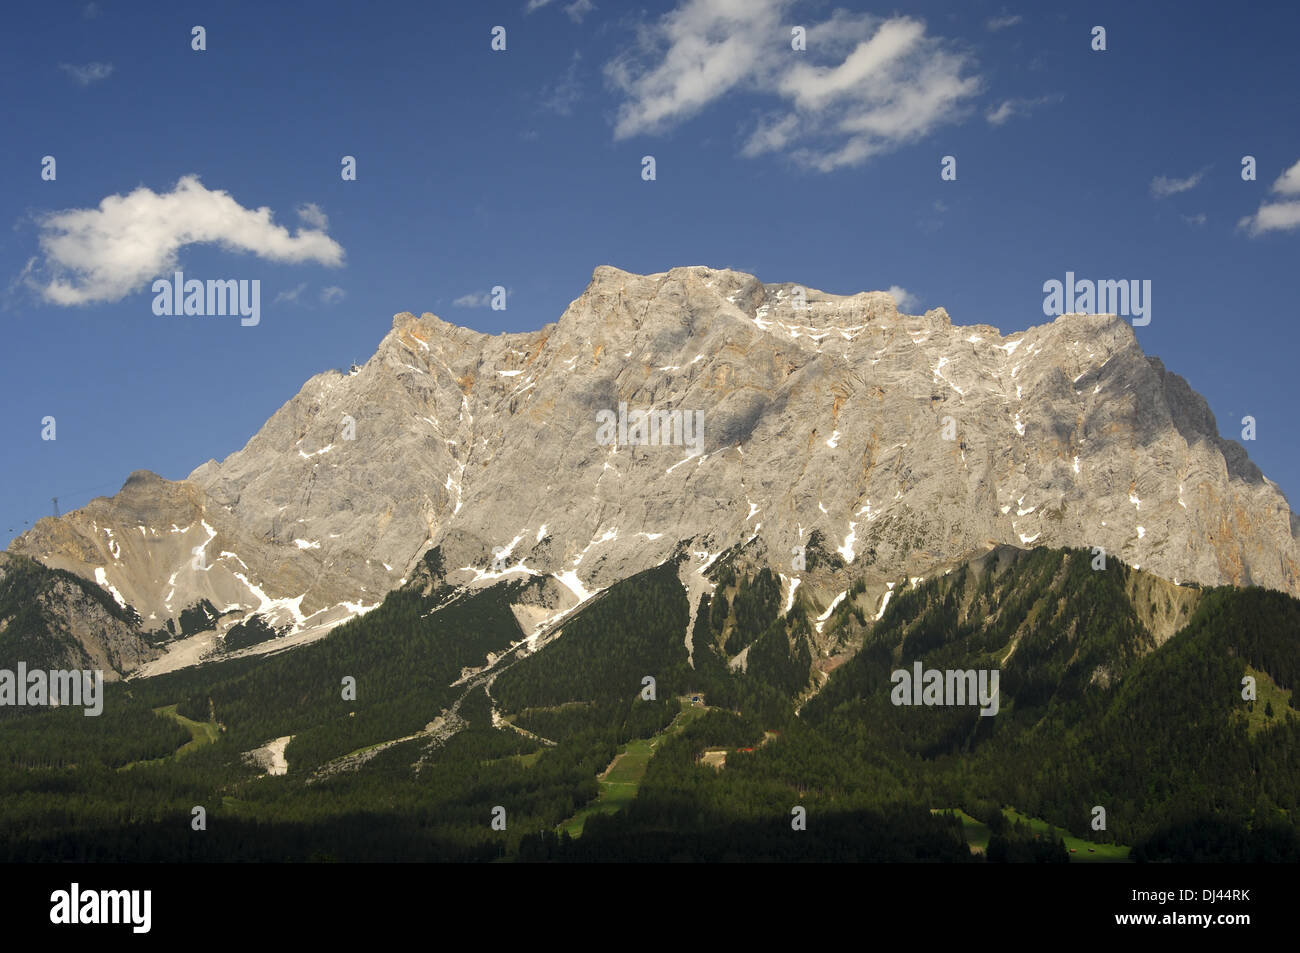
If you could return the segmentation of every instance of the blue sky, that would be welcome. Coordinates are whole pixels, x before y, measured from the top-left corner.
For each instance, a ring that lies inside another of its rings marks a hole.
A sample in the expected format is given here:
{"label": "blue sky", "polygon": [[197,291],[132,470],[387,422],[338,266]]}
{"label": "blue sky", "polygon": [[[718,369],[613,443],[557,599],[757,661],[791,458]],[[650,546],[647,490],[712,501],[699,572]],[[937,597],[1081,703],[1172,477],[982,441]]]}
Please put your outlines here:
{"label": "blue sky", "polygon": [[[1244,414],[1259,421],[1250,455],[1293,501],[1300,501],[1300,441],[1292,389],[1300,332],[1293,306],[1300,219],[1300,153],[1299,6],[1277,3],[1244,8],[1192,3],[985,4],[956,0],[887,6],[767,0],[679,0],[635,5],[596,0],[447,3],[79,3],[12,6],[0,42],[6,74],[0,244],[0,315],[7,332],[0,523],[5,542],[59,502],[64,511],[116,490],[134,468],[176,479],[239,448],[312,373],[368,358],[398,311],[428,312],[487,333],[533,329],[557,318],[601,263],[645,273],[693,263],[732,268],[833,292],[905,288],[911,311],[944,306],[957,324],[991,323],[1006,333],[1044,322],[1042,283],[1066,275],[1152,281],[1151,319],[1138,340],[1209,399],[1225,436],[1238,439]],[[237,317],[156,317],[150,283],[181,268],[188,277],[261,280],[261,323],[245,328]],[[510,288],[507,311],[471,306],[495,284]],[[791,50],[792,26],[807,28],[807,50]],[[940,180],[942,156],[956,157],[957,179]],[[356,181],[340,178],[342,156],[356,156]],[[1257,180],[1242,181],[1242,156],[1256,157]],[[656,157],[656,180],[641,180],[642,156]],[[45,416],[57,419],[57,440],[40,439]],[[490,49],[495,25],[506,27],[506,50]],[[191,49],[193,26],[206,28],[206,50]],[[1106,27],[1106,50],[1091,49],[1096,25]],[[41,178],[45,155],[55,157],[55,180]]]}

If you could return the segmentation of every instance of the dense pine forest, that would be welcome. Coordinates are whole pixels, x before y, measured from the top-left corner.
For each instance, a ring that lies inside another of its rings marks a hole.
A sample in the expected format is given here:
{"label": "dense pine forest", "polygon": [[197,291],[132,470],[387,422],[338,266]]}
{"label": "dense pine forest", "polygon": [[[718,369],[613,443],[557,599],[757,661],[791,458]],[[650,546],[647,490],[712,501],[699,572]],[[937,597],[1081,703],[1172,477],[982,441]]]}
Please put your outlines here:
{"label": "dense pine forest", "polygon": [[[85,718],[80,709],[8,709],[0,719],[0,858],[7,860],[813,861],[1060,862],[1070,858],[1064,839],[1124,852],[1133,860],[1300,860],[1300,646],[1300,601],[1262,589],[1191,589],[1155,584],[1116,560],[1097,570],[1082,551],[1000,549],[930,580],[899,584],[880,620],[864,610],[864,584],[854,584],[824,624],[857,649],[827,676],[814,676],[816,605],[803,592],[784,613],[781,580],[768,569],[746,570],[735,552],[716,562],[693,622],[676,561],[644,572],[604,590],[539,647],[531,647],[511,608],[531,582],[509,582],[471,592],[444,584],[436,549],[412,582],[317,643],[269,656],[223,658],[163,676],[108,683],[102,716]],[[140,622],[95,586],[31,564],[8,576],[1,597],[0,661],[65,658],[68,648],[34,607],[43,586],[76,584],[122,622]],[[896,706],[890,673],[916,661],[937,669],[998,669],[999,713],[985,718],[973,706]],[[226,633],[226,650],[278,637],[254,619]],[[269,774],[256,752],[280,739],[288,773]],[[210,623],[216,611],[202,604],[182,619],[182,628]]]}

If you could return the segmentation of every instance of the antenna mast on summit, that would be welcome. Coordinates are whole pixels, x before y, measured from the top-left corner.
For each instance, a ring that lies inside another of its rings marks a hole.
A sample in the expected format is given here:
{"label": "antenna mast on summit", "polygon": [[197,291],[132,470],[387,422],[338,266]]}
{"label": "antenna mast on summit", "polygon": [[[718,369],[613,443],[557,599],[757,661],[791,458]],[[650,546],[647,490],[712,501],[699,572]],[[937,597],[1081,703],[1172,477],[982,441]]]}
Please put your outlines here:
{"label": "antenna mast on summit", "polygon": [[52,498],[53,508],[53,514],[55,518],[59,517],[58,499],[57,496]]}

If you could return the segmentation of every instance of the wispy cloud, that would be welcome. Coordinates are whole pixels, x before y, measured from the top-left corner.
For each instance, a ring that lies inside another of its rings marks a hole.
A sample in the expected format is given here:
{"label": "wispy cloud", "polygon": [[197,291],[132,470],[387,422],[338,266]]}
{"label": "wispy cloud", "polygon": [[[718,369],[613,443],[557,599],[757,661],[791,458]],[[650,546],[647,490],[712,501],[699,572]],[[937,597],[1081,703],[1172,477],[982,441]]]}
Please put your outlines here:
{"label": "wispy cloud", "polygon": [[232,251],[248,252],[269,261],[342,266],[345,250],[322,230],[301,228],[293,233],[274,222],[271,208],[246,209],[224,191],[206,189],[195,175],[183,176],[171,192],[157,193],[142,186],[126,195],[107,195],[96,208],[72,209],[44,214],[37,219],[42,260],[34,259],[23,278],[48,302],[60,305],[78,305],[119,300],[144,286],[147,281],[176,267],[179,251],[188,245],[210,243]]}
{"label": "wispy cloud", "polygon": [[944,224],[944,215],[949,211],[949,207],[943,200],[935,199],[928,208],[919,215],[915,225],[921,232],[928,234],[933,234],[942,228]]}
{"label": "wispy cloud", "polygon": [[[581,23],[585,16],[596,8],[593,0],[574,0],[561,8],[574,23]],[[530,14],[551,4],[554,0],[528,0],[524,10],[525,14]]]}
{"label": "wispy cloud", "polygon": [[574,107],[582,95],[582,88],[578,76],[578,69],[581,58],[580,52],[574,51],[568,67],[560,79],[554,85],[543,89],[540,104],[542,108],[564,116],[571,115]]}
{"label": "wispy cloud", "polygon": [[987,20],[985,24],[987,30],[991,32],[997,32],[1010,27],[1017,25],[1022,22],[1023,18],[1021,15],[1003,15],[1005,16],[992,17]]}
{"label": "wispy cloud", "polygon": [[686,0],[679,7],[640,30],[636,44],[606,63],[606,79],[625,97],[616,115],[615,139],[666,132],[731,93],[751,93],[775,101],[748,134],[741,153],[750,157],[781,151],[803,166],[822,171],[860,164],[881,153],[921,139],[939,125],[959,117],[963,103],[979,91],[980,79],[967,73],[974,66],[968,56],[928,33],[922,20],[900,16],[888,19],[837,10],[824,22],[807,25],[807,52],[780,51],[791,34],[784,20],[793,0]]}
{"label": "wispy cloud", "polygon": [[901,311],[917,307],[919,303],[918,297],[900,286],[896,285],[892,285],[886,291],[894,298],[897,308]]}
{"label": "wispy cloud", "polygon": [[92,62],[82,65],[60,63],[59,68],[65,71],[78,85],[87,86],[105,79],[113,73],[114,67],[113,63]]}
{"label": "wispy cloud", "polygon": [[998,105],[987,110],[985,116],[986,120],[993,125],[1001,125],[1015,116],[1026,116],[1039,106],[1062,101],[1063,95],[1053,95],[1036,98],[1009,98],[1004,100]]}
{"label": "wispy cloud", "polygon": [[1187,224],[1197,226],[1204,226],[1208,221],[1206,213],[1202,212],[1192,215],[1185,215],[1181,216],[1183,221]]}
{"label": "wispy cloud", "polygon": [[297,303],[301,295],[305,290],[307,286],[306,281],[298,284],[295,288],[278,293],[274,300],[275,303],[286,302],[293,303]]}
{"label": "wispy cloud", "polygon": [[488,307],[492,298],[489,293],[485,291],[468,293],[453,300],[452,305],[456,307],[465,308],[481,308]]}
{"label": "wispy cloud", "polygon": [[1160,198],[1191,190],[1199,184],[1207,170],[1202,170],[1184,178],[1172,178],[1164,176],[1157,176],[1152,180],[1150,188],[1153,196]]}
{"label": "wispy cloud", "polygon": [[334,304],[343,299],[346,295],[346,291],[338,286],[329,286],[322,288],[320,294],[320,300],[322,304],[328,306]]}
{"label": "wispy cloud", "polygon": [[[1241,218],[1237,227],[1248,230],[1252,236],[1258,236],[1270,231],[1288,231],[1300,228],[1300,199],[1287,198],[1283,199],[1263,202],[1254,214]],[[1271,191],[1282,196],[1300,196],[1300,160],[1290,167],[1272,184]]]}
{"label": "wispy cloud", "polygon": [[328,218],[320,206],[315,203],[306,203],[297,207],[296,212],[300,219],[310,228],[322,230],[328,229]]}
{"label": "wispy cloud", "polygon": [[585,16],[595,9],[595,4],[590,0],[576,0],[564,7],[564,11],[571,20],[576,23],[581,23]]}

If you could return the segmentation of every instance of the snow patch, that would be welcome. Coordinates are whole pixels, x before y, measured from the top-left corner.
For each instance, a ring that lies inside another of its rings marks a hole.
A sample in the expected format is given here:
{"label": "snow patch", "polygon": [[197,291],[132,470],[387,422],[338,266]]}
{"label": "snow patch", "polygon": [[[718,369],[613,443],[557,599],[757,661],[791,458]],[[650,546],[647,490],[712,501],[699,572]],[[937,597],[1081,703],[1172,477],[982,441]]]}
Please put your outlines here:
{"label": "snow patch", "polygon": [[494,559],[503,560],[512,554],[515,547],[524,537],[523,532],[514,538],[507,546],[501,549],[494,551]]}
{"label": "snow patch", "polygon": [[97,567],[94,572],[95,582],[102,588],[109,592],[120,607],[124,608],[128,605],[117,589],[108,582],[104,567]]}
{"label": "snow patch", "polygon": [[198,571],[207,571],[212,568],[206,565],[206,548],[218,533],[205,521],[201,520],[201,525],[208,534],[207,539],[201,544],[191,550],[192,555],[199,558],[193,561],[199,564],[192,567]]}
{"label": "snow patch", "polygon": [[[793,606],[796,591],[801,582],[801,577],[792,577],[789,581],[789,587],[786,604],[783,613],[789,613]],[[786,577],[783,575],[780,577],[784,580]]]}
{"label": "snow patch", "polygon": [[238,572],[232,572],[233,576],[245,585],[249,592],[259,600],[259,606],[255,611],[266,617],[270,612],[281,609],[287,609],[294,618],[295,629],[306,620],[301,611],[301,603],[305,597],[305,593],[293,599],[286,598],[272,599],[259,587],[250,581],[245,574]]}
{"label": "snow patch", "polygon": [[877,622],[882,618],[885,612],[893,593],[892,590],[892,584],[889,584],[889,587],[883,597],[878,612],[874,618]]}
{"label": "snow patch", "polygon": [[959,387],[943,375],[942,369],[949,361],[947,357],[940,357],[936,365],[932,369],[932,373],[936,381],[941,381],[957,392],[960,396],[964,396],[964,391]]}
{"label": "snow patch", "polygon": [[665,472],[670,473],[678,467],[692,460],[702,460],[707,454],[692,453],[687,455],[684,459],[669,467]]}
{"label": "snow patch", "polygon": [[817,617],[815,627],[819,635],[822,631],[825,623],[838,605],[847,596],[847,589],[835,597],[828,607],[821,615]]}
{"label": "snow patch", "polygon": [[552,574],[556,579],[573,593],[578,599],[580,604],[585,602],[601,591],[600,589],[588,590],[581,582],[575,571],[571,569],[562,574]]}
{"label": "snow patch", "polygon": [[725,550],[721,550],[715,554],[710,554],[706,551],[696,551],[692,554],[698,558],[706,560],[702,566],[697,570],[697,574],[703,575],[716,559],[722,555]]}
{"label": "snow patch", "polygon": [[[239,562],[247,570],[248,568],[242,559],[235,553],[226,551],[222,551],[219,555],[218,559],[230,558]],[[169,581],[169,585],[174,585],[175,572]]]}
{"label": "snow patch", "polygon": [[855,553],[854,546],[856,539],[856,523],[850,521],[849,526],[849,531],[845,538],[843,545],[837,549],[837,550],[847,563],[852,563],[855,558]]}

